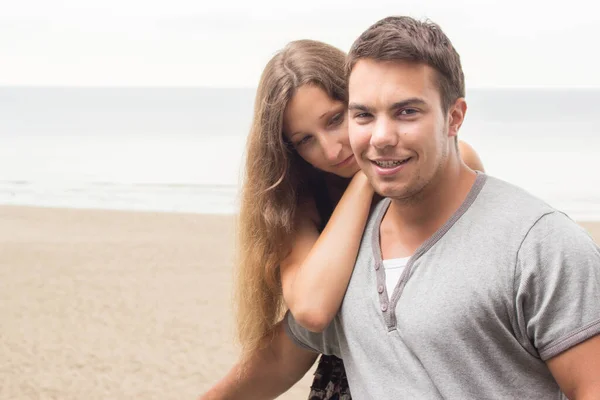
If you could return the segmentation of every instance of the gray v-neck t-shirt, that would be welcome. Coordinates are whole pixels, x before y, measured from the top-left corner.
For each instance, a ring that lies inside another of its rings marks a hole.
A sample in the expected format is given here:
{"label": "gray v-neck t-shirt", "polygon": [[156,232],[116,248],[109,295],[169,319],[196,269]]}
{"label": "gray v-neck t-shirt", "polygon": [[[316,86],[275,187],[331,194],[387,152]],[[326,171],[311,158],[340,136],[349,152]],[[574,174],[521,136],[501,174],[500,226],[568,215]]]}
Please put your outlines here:
{"label": "gray v-neck t-shirt", "polygon": [[353,273],[341,309],[323,333],[313,333],[299,326],[288,311],[286,319],[286,333],[301,346],[320,353],[335,355],[343,359],[353,397],[357,399],[564,399],[545,362],[550,358],[591,337],[600,333],[600,250],[587,233],[569,218],[518,187],[480,173],[464,203],[445,225],[421,246],[410,259],[392,293],[388,295],[379,242],[379,227],[391,200],[385,199],[376,205],[367,224]]}

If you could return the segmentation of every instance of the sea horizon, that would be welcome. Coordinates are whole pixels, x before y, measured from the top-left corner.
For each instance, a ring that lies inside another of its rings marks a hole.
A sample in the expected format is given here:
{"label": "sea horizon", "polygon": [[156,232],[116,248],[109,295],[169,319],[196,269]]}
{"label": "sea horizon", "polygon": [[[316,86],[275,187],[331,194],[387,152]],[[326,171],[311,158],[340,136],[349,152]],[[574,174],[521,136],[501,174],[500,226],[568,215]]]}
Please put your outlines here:
{"label": "sea horizon", "polygon": [[[104,87],[0,86],[0,204],[57,207],[203,213],[208,214],[233,214],[237,211],[246,136],[251,122],[255,88],[157,87]],[[459,136],[473,146],[480,155],[488,174],[520,186],[577,220],[600,221],[600,214],[600,121],[595,106],[600,103],[600,89],[590,88],[507,88],[473,89],[467,91],[468,113]]]}

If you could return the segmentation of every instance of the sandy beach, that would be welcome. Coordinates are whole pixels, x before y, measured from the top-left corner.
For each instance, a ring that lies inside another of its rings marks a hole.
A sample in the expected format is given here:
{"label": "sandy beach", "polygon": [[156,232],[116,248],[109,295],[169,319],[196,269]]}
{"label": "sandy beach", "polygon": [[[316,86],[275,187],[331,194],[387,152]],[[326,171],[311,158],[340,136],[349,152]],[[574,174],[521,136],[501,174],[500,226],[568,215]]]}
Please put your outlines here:
{"label": "sandy beach", "polygon": [[[236,359],[231,308],[231,288],[234,224],[233,217],[189,214],[120,212],[1,206],[0,214],[0,399],[87,399],[194,399],[226,372]],[[306,399],[311,378],[310,373],[281,399]],[[581,223],[599,243],[600,223]]]}

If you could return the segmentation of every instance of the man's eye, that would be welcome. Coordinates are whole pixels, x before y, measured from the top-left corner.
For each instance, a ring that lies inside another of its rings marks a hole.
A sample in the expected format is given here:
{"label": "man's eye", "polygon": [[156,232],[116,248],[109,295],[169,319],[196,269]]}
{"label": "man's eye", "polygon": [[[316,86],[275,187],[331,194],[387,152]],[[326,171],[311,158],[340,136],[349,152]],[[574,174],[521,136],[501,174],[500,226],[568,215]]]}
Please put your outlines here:
{"label": "man's eye", "polygon": [[399,115],[412,115],[417,113],[418,111],[419,110],[408,108],[400,111]]}
{"label": "man's eye", "polygon": [[355,118],[362,119],[367,118],[371,116],[371,114],[364,112],[363,113],[359,113],[355,115]]}

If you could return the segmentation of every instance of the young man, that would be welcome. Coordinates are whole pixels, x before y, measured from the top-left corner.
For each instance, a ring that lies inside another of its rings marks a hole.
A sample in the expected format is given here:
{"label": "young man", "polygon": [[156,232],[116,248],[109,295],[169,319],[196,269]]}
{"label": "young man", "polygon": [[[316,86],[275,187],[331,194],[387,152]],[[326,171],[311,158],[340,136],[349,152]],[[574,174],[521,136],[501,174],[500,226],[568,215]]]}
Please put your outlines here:
{"label": "young man", "polygon": [[[371,26],[354,44],[348,56],[350,141],[357,160],[377,192],[387,198],[376,206],[367,225],[352,278],[339,313],[324,333],[313,333],[299,326],[289,313],[284,322],[286,334],[279,333],[264,352],[249,367],[246,381],[231,379],[219,398],[230,398],[246,384],[248,389],[239,398],[271,398],[299,378],[317,353],[333,354],[343,358],[354,399],[467,399],[560,398],[563,393],[571,399],[600,399],[600,250],[582,229],[561,213],[517,187],[469,169],[461,162],[456,145],[457,133],[465,117],[464,80],[458,54],[437,24],[419,22],[407,17],[389,17]],[[397,281],[390,281],[386,263],[404,269]]]}

